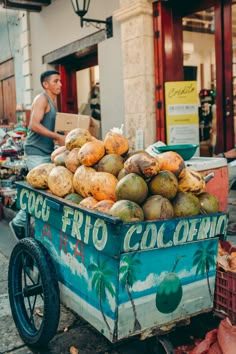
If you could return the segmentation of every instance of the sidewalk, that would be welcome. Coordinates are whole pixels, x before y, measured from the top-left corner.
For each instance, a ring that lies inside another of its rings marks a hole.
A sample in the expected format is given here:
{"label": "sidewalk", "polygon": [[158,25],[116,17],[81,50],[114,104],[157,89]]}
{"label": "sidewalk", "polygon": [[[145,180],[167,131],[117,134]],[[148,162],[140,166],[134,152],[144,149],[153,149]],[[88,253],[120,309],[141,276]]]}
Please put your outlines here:
{"label": "sidewalk", "polygon": [[[98,353],[103,354],[150,354],[150,347],[148,350],[144,343],[135,338],[115,346],[110,344],[107,340],[86,322],[66,308],[61,305],[61,310],[60,323],[56,335],[50,343],[47,351],[31,351],[22,341],[19,336],[12,318],[8,299],[7,286],[8,262],[12,249],[16,243],[6,220],[0,221],[0,308],[0,354],[6,353],[11,354],[35,354],[39,353],[46,354],[65,354],[70,353],[69,347],[73,346],[79,350],[79,354],[94,354]],[[231,191],[228,200],[228,210],[230,221],[236,221],[236,191]],[[232,243],[236,245],[236,236],[228,236],[228,240]]]}

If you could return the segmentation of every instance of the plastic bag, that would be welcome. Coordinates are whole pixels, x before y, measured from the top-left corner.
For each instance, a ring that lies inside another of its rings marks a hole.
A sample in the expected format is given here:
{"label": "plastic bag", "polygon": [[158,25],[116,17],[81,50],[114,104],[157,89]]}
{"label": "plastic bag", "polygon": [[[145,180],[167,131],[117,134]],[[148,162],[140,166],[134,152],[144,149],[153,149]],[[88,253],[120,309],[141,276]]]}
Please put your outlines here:
{"label": "plastic bag", "polygon": [[232,325],[232,324],[228,318],[227,318],[223,320],[222,320],[219,325],[217,339],[218,337],[218,342],[222,351],[222,353],[227,354],[235,354],[236,352],[236,326]]}
{"label": "plastic bag", "polygon": [[190,353],[191,354],[208,354],[209,352],[210,347],[217,341],[217,329],[214,329],[206,334],[205,339],[196,346]]}
{"label": "plastic bag", "polygon": [[218,342],[217,340],[210,348],[208,352],[208,354],[223,354],[223,352],[222,352]]}

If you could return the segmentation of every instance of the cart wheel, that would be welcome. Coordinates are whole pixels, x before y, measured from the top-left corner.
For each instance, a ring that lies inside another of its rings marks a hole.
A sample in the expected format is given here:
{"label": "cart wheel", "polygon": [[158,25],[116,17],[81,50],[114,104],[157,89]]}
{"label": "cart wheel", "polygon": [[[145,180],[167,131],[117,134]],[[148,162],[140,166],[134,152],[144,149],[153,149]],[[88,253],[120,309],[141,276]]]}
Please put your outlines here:
{"label": "cart wheel", "polygon": [[55,334],[58,326],[60,311],[60,306],[59,291],[54,266],[47,251],[44,246],[34,239],[30,238],[26,238],[17,243],[12,252],[10,259],[8,273],[8,287],[9,297],[12,314],[15,324],[22,339],[27,345],[34,347],[43,346],[47,345]]}
{"label": "cart wheel", "polygon": [[157,337],[150,338],[148,341],[148,348],[149,352],[153,353],[162,354],[174,354],[174,349],[171,343],[167,337],[161,336],[155,336]]}

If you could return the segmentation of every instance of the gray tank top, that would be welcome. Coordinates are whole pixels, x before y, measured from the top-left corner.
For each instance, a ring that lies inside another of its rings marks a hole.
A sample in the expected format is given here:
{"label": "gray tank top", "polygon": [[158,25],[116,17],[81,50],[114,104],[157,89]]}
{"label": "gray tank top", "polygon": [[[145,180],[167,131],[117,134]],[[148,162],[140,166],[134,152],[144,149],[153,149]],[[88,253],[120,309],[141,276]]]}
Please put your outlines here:
{"label": "gray tank top", "polygon": [[[44,136],[42,136],[30,130],[27,136],[24,146],[25,151],[26,155],[38,155],[43,156],[50,155],[52,152],[54,148],[54,143],[52,139]],[[45,91],[44,94],[47,98],[50,106],[50,110],[44,116],[42,122],[41,120],[41,124],[51,131],[54,131],[55,126],[56,112],[56,108],[54,104]]]}

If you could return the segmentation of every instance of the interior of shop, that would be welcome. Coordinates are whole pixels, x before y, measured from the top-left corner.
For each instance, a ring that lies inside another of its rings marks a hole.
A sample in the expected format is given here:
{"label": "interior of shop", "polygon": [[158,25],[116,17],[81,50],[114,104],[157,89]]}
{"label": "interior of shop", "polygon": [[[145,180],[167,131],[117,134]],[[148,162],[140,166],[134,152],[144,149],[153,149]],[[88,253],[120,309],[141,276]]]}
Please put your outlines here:
{"label": "interior of shop", "polygon": [[[217,131],[217,114],[216,97],[217,93],[216,88],[216,59],[215,36],[215,11],[213,6],[203,11],[199,11],[182,18],[183,34],[184,71],[184,80],[196,80],[199,94],[199,130],[200,156],[212,156],[216,153]],[[236,4],[233,0],[232,7],[232,50],[233,54],[232,58],[233,80],[231,89],[233,93],[234,137],[236,137]]]}

